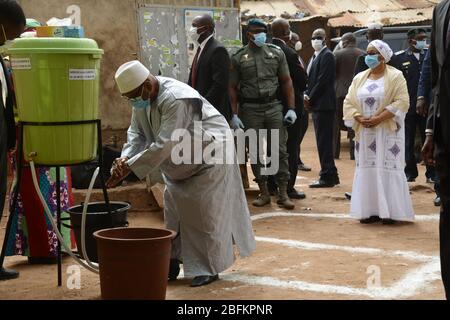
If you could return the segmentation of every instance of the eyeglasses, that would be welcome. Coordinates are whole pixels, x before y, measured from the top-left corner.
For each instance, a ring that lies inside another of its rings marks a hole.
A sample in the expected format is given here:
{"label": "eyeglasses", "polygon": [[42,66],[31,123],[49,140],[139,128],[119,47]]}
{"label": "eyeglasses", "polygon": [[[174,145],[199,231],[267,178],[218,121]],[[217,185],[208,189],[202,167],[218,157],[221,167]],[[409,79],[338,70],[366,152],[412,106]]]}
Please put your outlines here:
{"label": "eyeglasses", "polygon": [[139,100],[139,98],[141,98],[143,94],[144,90],[144,86],[143,85],[139,96],[134,98],[130,98],[124,95],[122,95],[122,98],[126,100],[126,101],[133,102]]}
{"label": "eyeglasses", "polygon": [[317,37],[312,37],[312,40],[323,40],[325,39],[321,36],[315,36]]}

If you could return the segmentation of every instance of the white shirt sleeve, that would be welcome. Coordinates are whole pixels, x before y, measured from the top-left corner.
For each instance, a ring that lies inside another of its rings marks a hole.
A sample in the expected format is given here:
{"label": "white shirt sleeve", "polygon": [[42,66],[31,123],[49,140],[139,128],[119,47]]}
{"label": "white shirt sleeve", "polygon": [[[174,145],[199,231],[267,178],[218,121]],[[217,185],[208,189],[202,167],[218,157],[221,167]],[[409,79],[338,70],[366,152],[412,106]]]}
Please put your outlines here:
{"label": "white shirt sleeve", "polygon": [[345,120],[344,123],[346,127],[351,128],[354,126],[355,120]]}

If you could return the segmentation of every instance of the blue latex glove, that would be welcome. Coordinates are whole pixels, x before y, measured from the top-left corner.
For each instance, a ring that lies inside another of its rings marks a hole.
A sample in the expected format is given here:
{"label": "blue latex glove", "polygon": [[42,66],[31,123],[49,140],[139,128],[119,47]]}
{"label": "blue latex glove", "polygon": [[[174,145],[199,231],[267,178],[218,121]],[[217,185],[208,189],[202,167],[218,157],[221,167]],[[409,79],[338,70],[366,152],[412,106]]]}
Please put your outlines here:
{"label": "blue latex glove", "polygon": [[284,119],[284,122],[286,126],[291,126],[296,123],[297,117],[296,112],[294,110],[290,109],[287,113]]}
{"label": "blue latex glove", "polygon": [[239,118],[237,115],[234,115],[230,123],[232,129],[236,130],[239,129],[243,129],[245,128],[243,123]]}

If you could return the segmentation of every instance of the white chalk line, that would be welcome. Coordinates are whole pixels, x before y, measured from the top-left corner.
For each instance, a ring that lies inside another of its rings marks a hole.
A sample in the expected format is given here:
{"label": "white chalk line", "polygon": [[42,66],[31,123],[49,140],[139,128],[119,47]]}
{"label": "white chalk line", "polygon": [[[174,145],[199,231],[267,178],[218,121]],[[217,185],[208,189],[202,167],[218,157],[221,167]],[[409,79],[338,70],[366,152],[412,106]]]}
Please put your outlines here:
{"label": "white chalk line", "polygon": [[[363,296],[375,299],[399,299],[412,297],[419,293],[428,284],[434,281],[440,280],[440,264],[439,259],[433,257],[432,261],[408,272],[404,277],[389,287],[357,288],[348,286],[332,285],[306,282],[299,280],[282,280],[277,278],[266,276],[258,276],[233,272],[220,275],[220,279],[224,281],[239,282],[247,285],[256,286],[274,287],[280,289],[289,289],[304,292],[306,291],[327,294],[333,294],[355,296]],[[180,272],[180,278],[184,278],[184,273],[182,269]],[[223,288],[219,290],[229,291],[231,288]]]}
{"label": "white chalk line", "polygon": [[359,247],[347,246],[333,245],[321,243],[316,243],[294,240],[284,240],[275,238],[261,237],[256,237],[256,240],[260,242],[279,244],[284,246],[306,250],[329,250],[342,251],[350,253],[365,254],[399,258],[403,258],[416,261],[423,262],[428,262],[433,259],[438,257],[425,255],[416,252],[410,251],[391,251],[375,248]]}
{"label": "white chalk line", "polygon": [[[411,297],[427,285],[427,283],[440,279],[440,269],[439,258],[435,256],[429,256],[410,251],[388,251],[383,249],[345,246],[333,245],[292,240],[286,240],[263,237],[256,237],[256,241],[274,243],[305,250],[338,250],[351,253],[367,254],[403,258],[428,263],[417,268],[407,273],[407,275],[390,287],[384,288],[372,288],[368,289],[354,288],[345,286],[329,285],[320,284],[301,281],[286,281],[270,277],[253,276],[242,274],[226,274],[223,278],[224,280],[237,281],[253,285],[259,285],[294,289],[302,291],[311,291],[324,293],[349,295],[358,296],[366,296],[377,299],[390,299]],[[345,214],[290,213],[288,212],[274,212],[272,213],[265,213],[252,216],[253,221],[276,217],[301,217],[322,218],[345,219],[352,219],[349,215]],[[416,221],[439,221],[439,214],[431,215],[416,215]]]}
{"label": "white chalk line", "polygon": [[[295,217],[316,218],[342,219],[349,220],[356,220],[347,214],[331,214],[309,213],[295,213],[285,212],[279,211],[281,212],[271,212],[259,214],[251,216],[251,221],[256,221],[269,218],[280,217]],[[422,222],[439,222],[439,214],[431,214],[427,215],[423,214],[423,215],[415,215],[415,221]]]}
{"label": "white chalk line", "polygon": [[375,299],[396,299],[412,297],[417,294],[429,283],[441,279],[439,274],[440,268],[439,260],[435,260],[411,271],[399,281],[388,287],[370,288],[356,288],[348,286],[331,285],[314,283],[296,280],[281,280],[273,277],[263,276],[258,276],[236,273],[224,274],[220,279],[232,282],[239,282],[254,286],[266,286],[284,289],[290,289],[304,292],[305,291],[327,294],[334,294],[354,296],[363,296]]}
{"label": "white chalk line", "polygon": [[[313,283],[297,280],[291,281],[278,279],[273,277],[242,274],[234,272],[221,274],[221,279],[225,281],[238,282],[255,286],[255,285],[273,287],[284,289],[290,289],[304,292],[305,291],[329,294],[334,294],[354,296],[363,296],[375,299],[396,299],[412,297],[417,294],[430,283],[434,281],[440,280],[440,264],[439,257],[435,256],[430,256],[411,251],[391,251],[375,248],[343,246],[292,240],[287,240],[264,237],[256,237],[256,241],[278,244],[289,247],[307,250],[334,250],[352,253],[375,255],[391,257],[402,258],[426,263],[410,271],[402,278],[389,287],[371,288],[356,288],[348,286],[333,285]],[[252,216],[253,221],[277,217],[298,217],[321,218],[344,219],[352,219],[349,215],[343,214],[294,213],[284,212],[275,212],[273,213],[265,213]],[[416,215],[416,221],[439,221],[439,215],[434,214],[432,215]],[[183,270],[179,275],[183,278]]]}

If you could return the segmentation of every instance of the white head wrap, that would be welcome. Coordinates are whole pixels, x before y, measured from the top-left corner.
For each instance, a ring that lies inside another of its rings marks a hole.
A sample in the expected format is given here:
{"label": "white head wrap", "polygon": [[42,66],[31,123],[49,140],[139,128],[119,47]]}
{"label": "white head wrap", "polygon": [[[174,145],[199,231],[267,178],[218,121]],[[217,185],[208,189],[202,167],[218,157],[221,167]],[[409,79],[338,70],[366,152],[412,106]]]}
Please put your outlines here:
{"label": "white head wrap", "polygon": [[368,46],[372,46],[376,48],[379,53],[383,56],[387,64],[390,61],[393,55],[393,51],[392,50],[387,43],[381,40],[374,40],[368,44],[370,45]]}
{"label": "white head wrap", "polygon": [[135,60],[124,64],[117,70],[115,77],[116,82],[121,93],[124,94],[130,92],[134,90],[143,84],[147,79],[151,72],[139,61]]}

